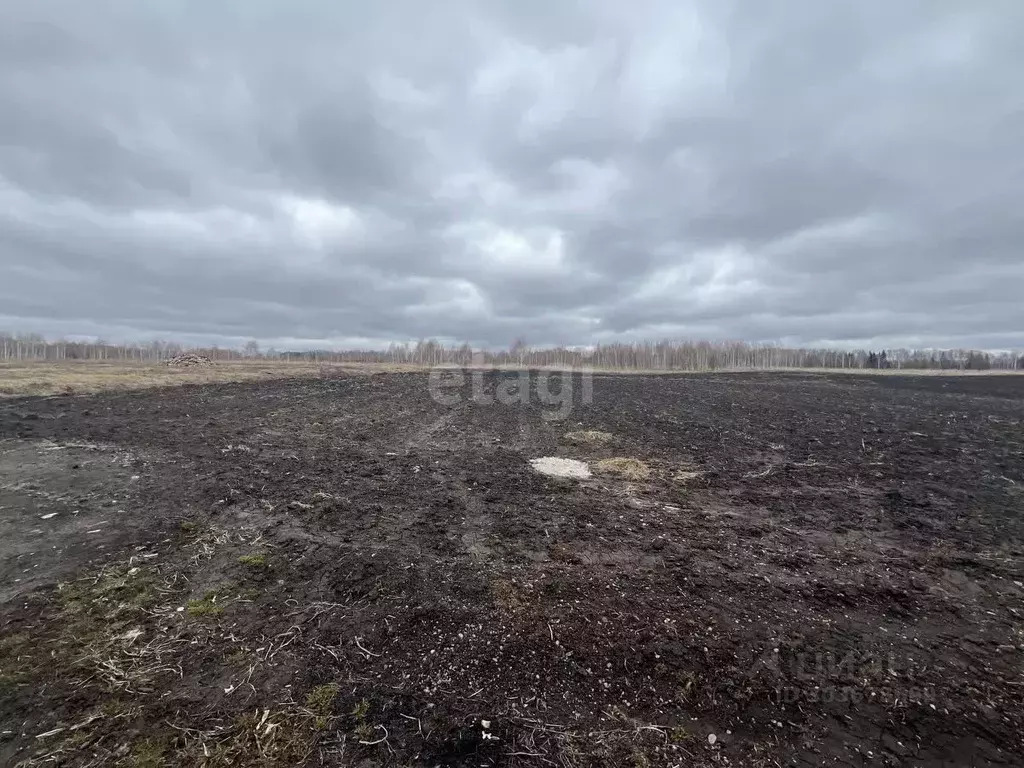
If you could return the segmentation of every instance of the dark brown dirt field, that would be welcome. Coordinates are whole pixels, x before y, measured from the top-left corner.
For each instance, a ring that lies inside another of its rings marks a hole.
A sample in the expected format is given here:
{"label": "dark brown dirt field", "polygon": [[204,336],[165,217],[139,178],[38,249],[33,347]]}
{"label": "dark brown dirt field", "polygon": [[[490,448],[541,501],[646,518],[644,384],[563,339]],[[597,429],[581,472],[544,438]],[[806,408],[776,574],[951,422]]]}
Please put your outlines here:
{"label": "dark brown dirt field", "polygon": [[[866,377],[766,374],[595,377],[592,404],[577,403],[565,421],[551,421],[536,394],[516,405],[463,401],[444,406],[431,398],[426,374],[380,374],[8,400],[0,405],[0,762],[6,765],[243,766],[299,765],[552,766],[1021,766],[1024,757],[1024,377]],[[532,472],[528,460],[544,455],[584,459],[596,470],[590,480],[555,480]],[[508,372],[486,376],[484,392],[517,378]],[[588,429],[610,433],[610,438],[565,437]]]}

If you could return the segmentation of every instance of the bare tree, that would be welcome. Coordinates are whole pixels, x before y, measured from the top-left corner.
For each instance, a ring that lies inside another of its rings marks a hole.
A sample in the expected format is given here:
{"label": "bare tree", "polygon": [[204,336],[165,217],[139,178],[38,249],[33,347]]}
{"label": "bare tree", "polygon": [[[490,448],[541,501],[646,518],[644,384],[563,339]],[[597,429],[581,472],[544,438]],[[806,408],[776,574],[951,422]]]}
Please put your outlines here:
{"label": "bare tree", "polygon": [[[548,347],[530,348],[523,339],[516,339],[507,350],[475,350],[467,343],[445,345],[433,339],[422,339],[414,345],[393,342],[385,349],[286,351],[267,350],[266,357],[278,360],[344,362],[439,364],[466,365],[479,358],[489,365],[514,365],[532,367],[589,367],[613,370],[761,370],[794,368],[853,369],[895,368],[961,370],[1024,370],[1024,356],[1019,352],[993,353],[975,350],[919,350],[893,349],[876,351],[796,348],[732,341],[693,340],[600,344],[590,348]],[[187,347],[177,342],[157,341],[137,344],[59,340],[48,341],[39,334],[0,333],[0,361],[116,360],[153,362],[183,352]],[[216,347],[191,349],[216,361],[260,357],[259,343],[252,339],[241,350]]]}

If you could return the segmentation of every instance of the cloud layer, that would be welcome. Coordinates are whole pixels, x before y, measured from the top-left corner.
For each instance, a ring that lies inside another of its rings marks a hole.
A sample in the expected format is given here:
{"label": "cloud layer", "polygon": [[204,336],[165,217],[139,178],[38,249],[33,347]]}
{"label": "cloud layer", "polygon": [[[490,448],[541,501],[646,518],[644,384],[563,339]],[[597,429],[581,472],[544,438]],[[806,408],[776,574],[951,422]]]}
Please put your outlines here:
{"label": "cloud layer", "polygon": [[920,346],[1024,347],[1024,152],[1024,50],[1018,45],[1024,6],[1015,0],[971,4],[820,2],[801,0],[735,3],[665,0],[570,2],[452,0],[380,3],[40,1],[9,6],[0,34],[0,327],[39,332],[228,343],[254,338],[281,346],[370,345],[427,337],[503,346],[519,336],[537,344],[687,337]]}

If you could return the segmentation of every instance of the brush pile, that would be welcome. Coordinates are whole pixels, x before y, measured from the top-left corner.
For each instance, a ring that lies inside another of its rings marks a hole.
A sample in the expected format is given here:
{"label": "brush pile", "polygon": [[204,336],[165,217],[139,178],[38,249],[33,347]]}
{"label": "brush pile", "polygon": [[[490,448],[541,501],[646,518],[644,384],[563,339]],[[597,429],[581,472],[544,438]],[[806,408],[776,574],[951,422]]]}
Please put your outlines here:
{"label": "brush pile", "polygon": [[212,366],[214,363],[210,358],[200,355],[192,353],[182,353],[166,360],[164,364],[170,367],[180,368],[203,367]]}

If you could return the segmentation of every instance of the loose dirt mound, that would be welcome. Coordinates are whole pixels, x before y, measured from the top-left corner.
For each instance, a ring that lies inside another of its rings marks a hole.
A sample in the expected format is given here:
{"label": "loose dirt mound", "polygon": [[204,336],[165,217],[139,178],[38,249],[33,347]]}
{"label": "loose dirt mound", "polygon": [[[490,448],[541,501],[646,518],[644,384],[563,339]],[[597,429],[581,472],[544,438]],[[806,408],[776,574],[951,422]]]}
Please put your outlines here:
{"label": "loose dirt mound", "polygon": [[210,358],[204,356],[192,353],[184,353],[168,359],[164,363],[169,367],[183,368],[198,367],[207,367],[215,365]]}

